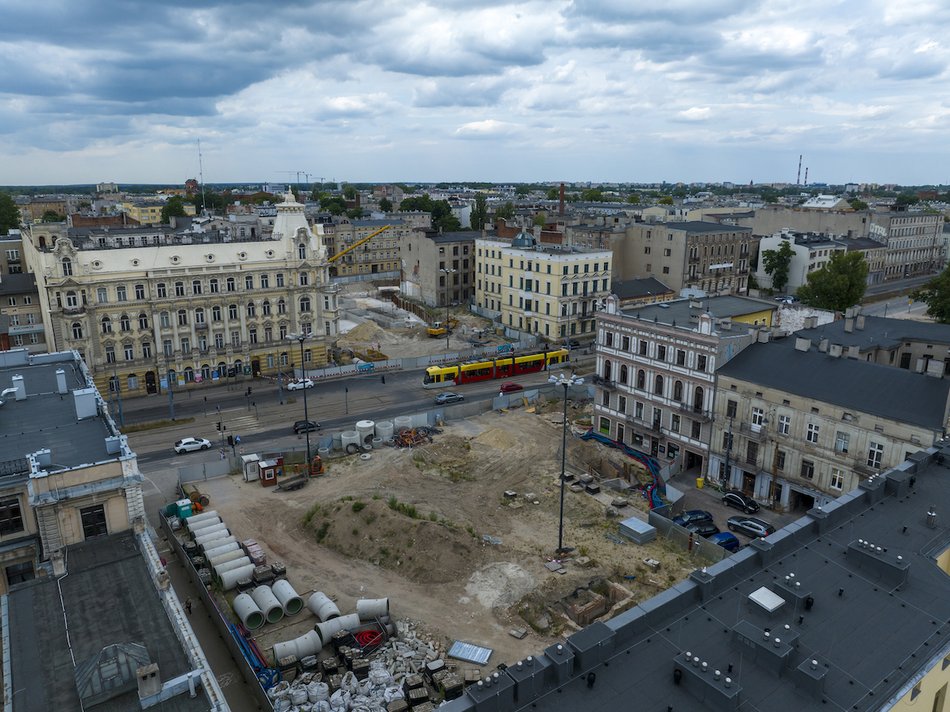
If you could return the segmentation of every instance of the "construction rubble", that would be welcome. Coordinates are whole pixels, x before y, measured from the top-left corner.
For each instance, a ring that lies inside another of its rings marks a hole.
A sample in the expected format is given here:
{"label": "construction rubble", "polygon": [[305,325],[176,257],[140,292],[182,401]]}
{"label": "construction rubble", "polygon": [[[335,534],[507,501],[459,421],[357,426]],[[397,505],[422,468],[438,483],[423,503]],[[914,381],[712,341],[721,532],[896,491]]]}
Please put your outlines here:
{"label": "construction rubble", "polygon": [[415,712],[435,709],[441,701],[458,697],[463,691],[463,679],[453,666],[445,663],[443,645],[436,641],[417,635],[415,623],[400,620],[396,625],[397,635],[375,650],[369,657],[368,666],[357,666],[341,675],[326,675],[320,672],[305,672],[291,682],[281,682],[267,691],[276,712],[406,712],[411,708]]}

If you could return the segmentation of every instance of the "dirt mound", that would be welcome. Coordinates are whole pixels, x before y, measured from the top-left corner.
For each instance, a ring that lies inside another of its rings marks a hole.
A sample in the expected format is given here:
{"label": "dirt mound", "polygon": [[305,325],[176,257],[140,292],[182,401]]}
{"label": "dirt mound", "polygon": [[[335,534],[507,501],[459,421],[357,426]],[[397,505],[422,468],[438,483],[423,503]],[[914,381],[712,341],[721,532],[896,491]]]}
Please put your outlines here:
{"label": "dirt mound", "polygon": [[364,346],[362,345],[381,343],[379,344],[394,343],[400,341],[399,337],[386,331],[373,321],[364,321],[344,334],[338,341],[340,346],[345,347]]}
{"label": "dirt mound", "polygon": [[432,512],[421,512],[414,507],[391,498],[385,501],[381,499],[343,499],[332,503],[314,505],[305,517],[305,526],[319,543],[344,555],[396,571],[409,580],[421,583],[446,583],[467,577],[474,567],[485,561],[485,549],[474,530],[466,530]]}

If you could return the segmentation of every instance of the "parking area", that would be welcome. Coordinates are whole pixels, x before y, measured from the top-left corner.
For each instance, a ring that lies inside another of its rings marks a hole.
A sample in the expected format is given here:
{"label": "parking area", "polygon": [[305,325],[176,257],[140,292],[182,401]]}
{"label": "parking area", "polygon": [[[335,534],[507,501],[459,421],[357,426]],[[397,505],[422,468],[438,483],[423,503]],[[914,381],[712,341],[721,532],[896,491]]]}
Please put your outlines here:
{"label": "parking area", "polygon": [[[740,510],[726,506],[721,501],[722,493],[715,489],[704,488],[700,489],[695,487],[695,481],[689,482],[678,478],[673,483],[684,491],[684,504],[683,511],[694,509],[705,510],[712,514],[714,523],[722,531],[729,531],[726,522],[728,518],[737,515],[743,514]],[[799,518],[803,513],[781,513],[762,508],[752,516],[767,522],[778,529]],[[748,544],[751,538],[741,533],[736,533],[738,538],[742,545]]]}

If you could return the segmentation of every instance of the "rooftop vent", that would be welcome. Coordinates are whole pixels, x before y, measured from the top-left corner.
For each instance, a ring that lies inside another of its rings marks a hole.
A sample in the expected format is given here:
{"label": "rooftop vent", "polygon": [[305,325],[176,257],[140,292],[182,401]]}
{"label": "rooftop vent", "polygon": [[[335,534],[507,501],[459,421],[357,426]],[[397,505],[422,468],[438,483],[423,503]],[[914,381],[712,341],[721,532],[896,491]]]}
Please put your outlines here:
{"label": "rooftop vent", "polygon": [[11,379],[13,388],[15,388],[15,400],[20,401],[27,399],[24,380],[22,375],[16,374]]}
{"label": "rooftop vent", "polygon": [[812,343],[810,339],[801,337],[797,337],[795,344],[795,349],[799,351],[806,352],[810,350]]}

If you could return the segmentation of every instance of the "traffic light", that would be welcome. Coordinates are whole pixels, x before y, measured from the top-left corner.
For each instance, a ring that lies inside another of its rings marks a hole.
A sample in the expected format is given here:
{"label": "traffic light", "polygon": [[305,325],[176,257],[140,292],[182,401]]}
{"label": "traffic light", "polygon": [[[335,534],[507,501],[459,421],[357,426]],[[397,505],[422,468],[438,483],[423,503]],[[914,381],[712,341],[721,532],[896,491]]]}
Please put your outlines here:
{"label": "traffic light", "polygon": [[227,437],[228,445],[233,447],[234,445],[234,439],[232,435],[228,435]]}
{"label": "traffic light", "polygon": [[222,425],[221,421],[218,421],[216,424],[216,428],[218,432],[222,431]]}

